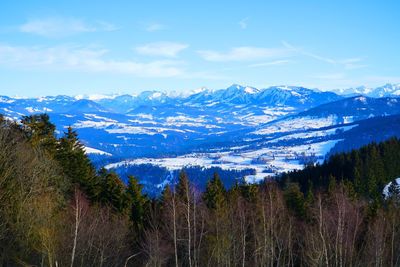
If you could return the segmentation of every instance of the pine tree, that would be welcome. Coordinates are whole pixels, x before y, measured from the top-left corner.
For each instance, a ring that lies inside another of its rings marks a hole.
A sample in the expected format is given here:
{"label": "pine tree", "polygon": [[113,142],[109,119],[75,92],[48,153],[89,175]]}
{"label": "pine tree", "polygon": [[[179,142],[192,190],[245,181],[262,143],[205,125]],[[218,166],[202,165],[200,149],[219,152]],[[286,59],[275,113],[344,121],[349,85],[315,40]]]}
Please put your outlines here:
{"label": "pine tree", "polygon": [[79,141],[77,134],[70,126],[67,131],[64,135],[59,141],[57,145],[57,149],[55,155],[56,160],[59,162],[66,176],[70,178],[73,184],[77,184],[91,200],[95,200],[99,192],[99,180],[96,175],[96,171],[90,160],[85,153],[83,145]]}
{"label": "pine tree", "polygon": [[356,192],[360,194],[364,194],[365,192],[365,186],[361,179],[361,174],[358,167],[355,166],[353,171],[354,179],[354,187]]}
{"label": "pine tree", "polygon": [[161,193],[161,195],[160,199],[161,203],[165,203],[170,201],[172,198],[173,197],[171,187],[168,185],[166,186],[165,187]]}
{"label": "pine tree", "polygon": [[330,194],[334,192],[335,191],[337,186],[336,179],[332,174],[330,175],[329,176],[328,192],[329,194],[330,192]]}
{"label": "pine tree", "polygon": [[39,147],[47,151],[50,155],[54,155],[56,147],[55,129],[56,129],[55,125],[50,122],[50,117],[46,114],[34,114],[36,115],[23,116],[21,121],[23,130],[26,136],[30,142],[34,147]]}
{"label": "pine tree", "polygon": [[313,185],[311,181],[309,181],[308,183],[309,187],[308,185],[308,191],[307,191],[305,200],[307,207],[311,206],[314,202],[315,199],[313,191]]}
{"label": "pine tree", "polygon": [[304,196],[300,189],[299,185],[296,183],[291,183],[287,185],[287,187],[284,192],[284,195],[286,202],[287,207],[293,212],[295,216],[299,218],[304,219],[306,215],[306,211],[305,202]]}
{"label": "pine tree", "polygon": [[245,200],[252,202],[255,202],[257,198],[258,194],[258,185],[256,184],[244,184],[240,186],[241,188],[241,194]]}
{"label": "pine tree", "polygon": [[188,177],[185,171],[183,170],[179,173],[178,182],[176,186],[176,194],[178,198],[184,202],[188,202],[188,192],[190,189],[190,185]]}
{"label": "pine tree", "polygon": [[118,212],[123,213],[127,208],[129,203],[129,199],[126,193],[126,188],[125,184],[121,181],[120,177],[114,172],[107,170],[103,168],[99,171],[101,190],[99,196],[100,203],[109,204]]}
{"label": "pine tree", "polygon": [[368,197],[377,202],[381,201],[381,194],[379,191],[380,188],[383,188],[384,181],[386,176],[381,156],[378,149],[376,144],[370,144],[371,148],[368,152],[366,164],[365,165],[367,169],[367,173]]}
{"label": "pine tree", "polygon": [[148,199],[142,193],[142,186],[134,176],[128,176],[128,185],[126,189],[126,192],[128,196],[131,211],[130,212],[131,219],[137,231],[142,231],[146,212],[146,206],[148,203]]}
{"label": "pine tree", "polygon": [[218,174],[214,172],[214,175],[212,179],[207,183],[206,189],[203,195],[203,198],[206,205],[209,209],[217,210],[223,208],[225,205],[226,201],[225,194],[226,196],[226,191],[220,178]]}

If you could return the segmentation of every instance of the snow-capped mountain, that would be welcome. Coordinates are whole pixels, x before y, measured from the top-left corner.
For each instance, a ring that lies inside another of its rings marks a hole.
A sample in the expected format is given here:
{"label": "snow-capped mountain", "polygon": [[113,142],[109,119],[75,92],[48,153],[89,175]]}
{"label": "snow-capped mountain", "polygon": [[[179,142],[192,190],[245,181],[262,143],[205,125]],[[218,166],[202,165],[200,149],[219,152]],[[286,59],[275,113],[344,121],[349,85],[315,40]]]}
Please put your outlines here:
{"label": "snow-capped mountain", "polygon": [[352,88],[342,89],[336,90],[339,94],[347,96],[359,95],[363,95],[365,96],[378,98],[381,97],[387,97],[400,96],[400,84],[391,84],[389,83],[382,86],[374,88],[363,86]]}
{"label": "snow-capped mountain", "polygon": [[[146,188],[150,191],[156,190],[171,178],[171,173],[188,166],[196,169],[196,173],[211,169],[229,173],[231,177],[244,177],[249,181],[256,181],[270,175],[293,169],[301,168],[307,162],[322,161],[329,150],[337,150],[342,142],[354,142],[354,136],[360,135],[357,129],[365,129],[365,120],[373,122],[378,125],[373,119],[380,121],[392,115],[400,114],[400,99],[395,97],[384,97],[378,98],[363,96],[345,97],[332,92],[326,92],[295,86],[277,86],[261,89],[238,85],[233,85],[225,89],[212,90],[204,88],[186,94],[168,93],[156,91],[146,91],[136,95],[122,94],[106,96],[101,95],[72,97],[68,96],[54,96],[35,98],[16,98],[5,96],[0,96],[0,112],[9,119],[19,120],[21,116],[37,113],[48,113],[57,127],[57,133],[61,135],[67,126],[71,126],[77,130],[87,152],[98,166],[107,165],[107,168],[114,168],[124,176],[131,173],[138,174],[145,168],[152,171],[146,172]],[[363,92],[380,95],[379,91],[395,95],[397,86],[386,85],[369,91],[365,87]],[[374,133],[371,138],[367,136],[365,140],[380,139],[384,134]],[[392,135],[397,133],[397,127],[392,127],[385,132]]]}
{"label": "snow-capped mountain", "polygon": [[383,86],[375,88],[369,95],[369,96],[373,97],[377,97],[396,96],[400,96],[400,84],[387,84]]}
{"label": "snow-capped mountain", "polygon": [[318,106],[299,113],[276,120],[259,126],[256,132],[258,134],[263,134],[271,132],[276,132],[293,131],[301,129],[310,129],[330,126],[340,124],[345,124],[374,117],[385,116],[400,114],[400,99],[391,97],[378,98],[374,98],[362,96],[355,96],[324,104]]}
{"label": "snow-capped mountain", "polygon": [[246,87],[238,85],[232,85],[226,89],[222,89],[213,91],[208,90],[204,90],[195,94],[190,95],[186,100],[190,103],[195,104],[199,104],[199,102],[206,102],[209,104],[216,103],[247,104],[275,106],[290,106],[299,109],[303,109],[343,98],[332,92],[322,92],[301,87],[289,86],[276,86],[262,89],[258,89],[253,87]]}
{"label": "snow-capped mountain", "polygon": [[257,96],[258,101],[272,105],[278,105],[295,106],[304,110],[321,104],[326,103],[337,100],[343,98],[332,92],[323,92],[305,88],[304,87],[284,86],[278,86],[276,87],[271,87],[261,91]]}

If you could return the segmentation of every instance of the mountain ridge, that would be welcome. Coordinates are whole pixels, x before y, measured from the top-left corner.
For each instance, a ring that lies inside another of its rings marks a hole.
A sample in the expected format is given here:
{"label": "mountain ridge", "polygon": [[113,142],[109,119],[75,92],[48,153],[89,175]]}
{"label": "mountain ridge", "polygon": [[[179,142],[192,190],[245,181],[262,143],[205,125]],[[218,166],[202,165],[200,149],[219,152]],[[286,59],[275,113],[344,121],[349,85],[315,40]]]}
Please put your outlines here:
{"label": "mountain ridge", "polygon": [[[68,126],[72,126],[78,133],[86,149],[97,167],[116,165],[119,173],[140,168],[182,168],[188,165],[199,170],[210,167],[226,171],[239,170],[238,175],[244,175],[247,181],[258,181],[267,176],[272,176],[285,171],[302,168],[305,163],[323,161],[326,155],[343,140],[348,143],[356,136],[351,130],[358,126],[358,121],[365,120],[375,117],[379,121],[381,117],[400,114],[400,100],[397,95],[379,98],[359,95],[348,97],[328,91],[323,91],[297,86],[277,86],[261,89],[235,84],[224,89],[214,90],[202,88],[188,95],[171,94],[158,91],[144,91],[137,95],[119,94],[112,96],[73,97],[64,95],[33,98],[14,98],[0,95],[0,112],[7,118],[17,121],[23,116],[47,112],[57,127],[57,135],[61,136]],[[148,183],[147,190],[157,190],[158,186]],[[379,132],[374,132],[372,139],[382,140]],[[119,162],[133,162],[135,165],[116,164]],[[165,180],[156,182],[163,185]],[[382,90],[387,93],[396,91]]]}

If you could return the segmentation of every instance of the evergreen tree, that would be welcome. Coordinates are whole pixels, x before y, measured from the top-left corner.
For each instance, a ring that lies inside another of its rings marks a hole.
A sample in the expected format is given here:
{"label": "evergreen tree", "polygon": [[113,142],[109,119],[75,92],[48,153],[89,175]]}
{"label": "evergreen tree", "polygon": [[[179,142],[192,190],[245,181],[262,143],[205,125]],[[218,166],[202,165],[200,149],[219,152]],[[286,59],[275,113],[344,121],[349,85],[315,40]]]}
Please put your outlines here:
{"label": "evergreen tree", "polygon": [[34,114],[36,115],[23,116],[21,121],[22,125],[22,128],[31,144],[35,147],[39,147],[43,149],[52,155],[54,154],[56,147],[55,129],[56,129],[55,125],[50,122],[50,117],[46,114]]}
{"label": "evergreen tree", "polygon": [[365,194],[365,186],[362,182],[362,179],[360,171],[358,167],[356,166],[355,166],[353,171],[354,179],[354,187],[357,193],[361,194]]}
{"label": "evergreen tree", "polygon": [[126,189],[126,192],[128,196],[128,200],[131,208],[130,214],[132,222],[137,230],[140,231],[143,229],[143,225],[145,218],[146,210],[146,205],[148,204],[148,200],[146,196],[142,194],[142,186],[134,176],[128,176],[128,185]]}
{"label": "evergreen tree", "polygon": [[379,191],[384,186],[386,178],[386,174],[382,160],[382,156],[381,156],[379,148],[376,144],[372,144],[372,148],[371,148],[368,156],[368,162],[369,166],[367,165],[369,170],[368,172],[369,176],[371,179],[369,190],[369,194],[371,195],[373,199],[378,199],[381,197],[381,193],[377,191]]}
{"label": "evergreen tree", "polygon": [[226,201],[225,197],[226,193],[226,191],[220,178],[218,174],[214,172],[214,175],[212,179],[208,181],[205,192],[204,191],[203,198],[206,205],[209,209],[214,209],[214,210],[223,208],[225,205]]}
{"label": "evergreen tree", "polygon": [[328,193],[333,193],[336,189],[337,185],[336,183],[336,179],[333,175],[329,175]]}
{"label": "evergreen tree", "polygon": [[240,186],[241,190],[241,194],[245,200],[252,202],[255,202],[257,198],[258,194],[258,185],[256,184],[243,184]]}
{"label": "evergreen tree", "polygon": [[186,203],[190,200],[186,197],[191,194],[189,192],[190,188],[188,176],[184,170],[182,170],[179,174],[178,182],[176,186],[176,193],[178,198],[184,202]]}
{"label": "evergreen tree", "polygon": [[121,181],[120,177],[114,172],[106,170],[107,169],[102,168],[99,172],[101,190],[99,195],[99,199],[101,203],[105,204],[109,204],[118,212],[124,212],[127,208],[129,203],[129,199],[126,193],[126,188],[125,184]]}
{"label": "evergreen tree", "polygon": [[287,185],[287,187],[284,192],[284,195],[288,209],[292,211],[297,218],[303,219],[305,218],[306,212],[305,201],[304,196],[300,189],[299,185],[296,183],[291,183]]}
{"label": "evergreen tree", "polygon": [[95,200],[99,192],[99,180],[96,175],[96,171],[90,160],[85,153],[83,145],[79,141],[77,133],[69,127],[67,131],[62,138],[60,138],[57,145],[57,149],[55,155],[56,160],[59,162],[66,176],[70,178],[73,184],[79,185],[80,187],[90,199]]}
{"label": "evergreen tree", "polygon": [[314,203],[315,199],[313,191],[313,185],[311,181],[309,181],[308,192],[307,190],[305,201],[307,207],[309,207]]}
{"label": "evergreen tree", "polygon": [[173,194],[170,186],[168,185],[166,186],[165,187],[161,193],[160,201],[163,203],[169,202],[172,198],[173,197],[172,193]]}

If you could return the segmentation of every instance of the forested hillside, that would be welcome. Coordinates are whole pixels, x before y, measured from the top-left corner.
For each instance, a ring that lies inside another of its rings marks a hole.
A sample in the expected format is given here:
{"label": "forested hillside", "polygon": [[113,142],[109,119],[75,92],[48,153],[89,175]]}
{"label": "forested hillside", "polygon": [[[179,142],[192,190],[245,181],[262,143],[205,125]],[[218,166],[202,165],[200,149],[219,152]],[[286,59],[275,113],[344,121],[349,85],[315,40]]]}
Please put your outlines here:
{"label": "forested hillside", "polygon": [[378,143],[372,143],[359,149],[350,152],[334,154],[321,165],[309,166],[300,171],[295,171],[282,175],[281,182],[284,185],[292,182],[299,183],[303,192],[310,188],[328,188],[336,183],[344,183],[348,185],[354,193],[365,198],[378,203],[381,198],[381,194],[384,186],[389,182],[400,176],[400,141],[396,138],[392,138],[384,142]]}
{"label": "forested hillside", "polygon": [[399,190],[395,183],[390,186],[388,198],[382,196],[383,187],[390,181],[400,176],[400,140],[393,139],[377,144],[372,144],[351,152],[334,155],[322,165],[310,166],[303,170],[282,175],[277,181],[267,180],[259,184],[238,183],[227,189],[217,173],[210,177],[205,190],[201,191],[191,183],[187,174],[182,171],[177,181],[165,187],[161,196],[155,199],[142,194],[142,186],[135,177],[129,175],[128,184],[123,183],[116,173],[103,169],[97,171],[87,157],[75,131],[69,127],[61,138],[56,138],[55,129],[48,116],[43,114],[24,117],[19,124],[0,119],[0,266],[247,266],[400,266],[400,205]]}

